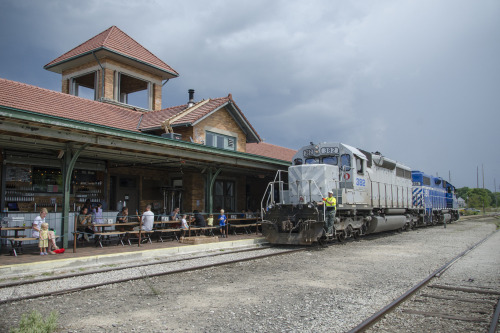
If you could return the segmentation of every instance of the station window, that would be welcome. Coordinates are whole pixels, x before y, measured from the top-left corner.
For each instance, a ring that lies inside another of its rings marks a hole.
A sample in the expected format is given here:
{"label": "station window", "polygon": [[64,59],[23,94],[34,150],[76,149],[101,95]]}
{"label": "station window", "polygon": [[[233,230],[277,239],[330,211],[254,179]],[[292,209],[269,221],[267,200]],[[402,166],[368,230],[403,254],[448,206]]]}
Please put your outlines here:
{"label": "station window", "polygon": [[334,165],[338,165],[338,156],[326,156],[328,157],[323,157],[323,163],[325,164]]}
{"label": "station window", "polygon": [[233,181],[221,180],[216,180],[214,186],[214,206],[218,212],[218,210],[223,209],[227,212],[233,212],[236,210],[235,203],[235,184]]}
{"label": "station window", "polygon": [[153,96],[152,91],[152,83],[148,81],[128,75],[123,73],[117,72],[115,79],[116,85],[115,98],[120,102],[126,104],[132,105],[146,109],[152,109]]}
{"label": "station window", "polygon": [[207,131],[206,134],[206,141],[205,141],[207,146],[215,147],[235,151],[236,149],[236,139],[235,137],[223,135],[218,133],[210,132]]}
{"label": "station window", "polygon": [[71,78],[71,83],[70,92],[72,95],[82,97],[87,99],[96,100],[97,98],[96,88],[97,84],[97,71],[92,71],[94,72],[89,73],[79,76]]}
{"label": "station window", "polygon": [[341,167],[345,167],[345,171],[350,171],[351,167],[351,156],[348,154],[344,154],[342,155],[341,156]]}

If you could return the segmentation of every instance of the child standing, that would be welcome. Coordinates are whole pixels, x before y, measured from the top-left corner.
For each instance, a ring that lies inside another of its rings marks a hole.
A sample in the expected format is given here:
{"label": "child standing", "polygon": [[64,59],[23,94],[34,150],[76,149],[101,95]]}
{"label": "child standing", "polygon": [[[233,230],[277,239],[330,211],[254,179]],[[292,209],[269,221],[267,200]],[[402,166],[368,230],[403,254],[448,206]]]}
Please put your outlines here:
{"label": "child standing", "polygon": [[39,241],[40,255],[47,255],[48,241],[48,223],[45,222],[41,224],[41,228],[39,232]]}
{"label": "child standing", "polygon": [[185,231],[190,228],[189,227],[189,226],[187,222],[187,215],[182,215],[181,224],[180,230],[181,228],[182,230],[182,235],[184,238],[185,234]]}
{"label": "child standing", "polygon": [[181,221],[181,229],[189,229],[189,227],[187,221],[187,215],[183,215]]}
{"label": "child standing", "polygon": [[[103,216],[102,203],[99,202],[93,211],[94,219],[94,224],[103,224],[104,222]],[[103,228],[99,227],[99,231],[102,231]]]}
{"label": "child standing", "polygon": [[221,209],[220,211],[219,222],[219,226],[222,237],[223,238],[227,238],[226,231],[226,221],[227,219],[225,214],[224,213],[224,209]]}
{"label": "child standing", "polygon": [[213,227],[213,216],[214,215],[210,214],[207,220],[207,224],[209,227]]}

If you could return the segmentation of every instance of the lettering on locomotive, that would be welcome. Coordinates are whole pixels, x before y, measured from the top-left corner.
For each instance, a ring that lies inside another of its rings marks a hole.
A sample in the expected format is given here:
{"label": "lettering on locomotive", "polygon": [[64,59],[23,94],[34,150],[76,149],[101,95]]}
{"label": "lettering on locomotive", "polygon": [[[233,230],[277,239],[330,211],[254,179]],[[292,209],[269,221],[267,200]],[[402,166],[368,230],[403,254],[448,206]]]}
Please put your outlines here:
{"label": "lettering on locomotive", "polygon": [[[338,154],[339,152],[339,148],[337,147],[321,147],[320,152],[322,155],[325,154]],[[306,157],[313,156],[318,154],[318,152],[317,150],[309,149],[304,149],[303,152],[303,156]]]}

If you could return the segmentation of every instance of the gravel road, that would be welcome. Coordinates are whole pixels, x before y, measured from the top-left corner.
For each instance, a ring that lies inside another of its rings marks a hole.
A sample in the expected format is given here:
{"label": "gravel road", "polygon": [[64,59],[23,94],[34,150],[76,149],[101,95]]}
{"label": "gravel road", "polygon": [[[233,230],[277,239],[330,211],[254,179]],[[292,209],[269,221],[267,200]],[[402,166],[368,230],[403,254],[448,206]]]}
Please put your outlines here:
{"label": "gravel road", "polygon": [[150,278],[102,287],[76,293],[13,303],[0,306],[0,332],[7,332],[9,327],[16,326],[21,314],[36,309],[46,315],[52,310],[58,311],[61,332],[286,332],[344,332],[352,328],[458,254],[495,230],[492,218],[488,220],[465,220],[443,227],[422,228],[415,231],[400,233],[395,232],[365,237],[358,241],[350,241],[344,244],[333,244],[325,248],[315,248],[302,252],[170,276]]}

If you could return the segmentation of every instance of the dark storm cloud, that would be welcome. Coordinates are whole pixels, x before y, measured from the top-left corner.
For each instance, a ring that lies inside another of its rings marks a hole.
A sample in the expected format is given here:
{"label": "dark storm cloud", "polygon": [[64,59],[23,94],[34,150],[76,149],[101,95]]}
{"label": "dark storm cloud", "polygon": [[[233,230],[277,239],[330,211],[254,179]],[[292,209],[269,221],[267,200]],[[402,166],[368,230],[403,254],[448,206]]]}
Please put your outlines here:
{"label": "dark storm cloud", "polygon": [[57,90],[61,88],[58,75],[43,70],[41,66],[114,24],[179,72],[181,77],[169,81],[163,89],[164,107],[186,103],[188,88],[196,89],[196,99],[225,96],[230,93],[262,137],[268,142],[296,149],[312,141],[339,141],[371,151],[379,151],[414,168],[448,178],[449,171],[455,185],[475,187],[477,165],[485,164],[486,185],[492,190],[494,177],[500,184],[500,158],[496,147],[500,104],[498,93],[500,73],[500,3],[494,0],[390,1],[317,1],[97,1],[3,1],[0,6],[2,52],[0,76]]}

